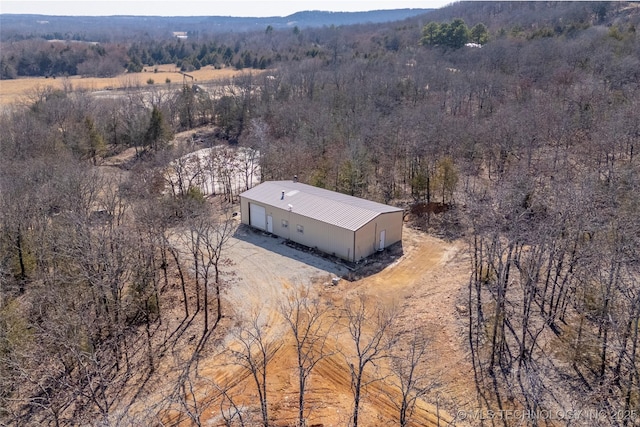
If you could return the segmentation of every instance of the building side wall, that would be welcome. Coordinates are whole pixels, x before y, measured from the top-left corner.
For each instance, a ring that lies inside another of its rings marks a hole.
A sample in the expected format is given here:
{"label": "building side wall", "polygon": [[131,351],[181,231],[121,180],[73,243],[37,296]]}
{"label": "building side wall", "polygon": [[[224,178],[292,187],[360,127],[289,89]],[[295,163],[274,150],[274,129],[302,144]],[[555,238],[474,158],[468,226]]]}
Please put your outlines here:
{"label": "building side wall", "polygon": [[353,232],[313,219],[304,216],[298,215],[294,212],[287,212],[288,216],[286,218],[289,222],[289,229],[288,238],[295,242],[347,260],[351,260],[353,256]]}
{"label": "building side wall", "polygon": [[355,236],[356,241],[355,246],[356,262],[372,254],[378,250],[380,234],[381,230],[385,230],[385,238],[384,247],[386,248],[402,239],[403,211],[393,212],[381,214],[356,231]]}
{"label": "building side wall", "polygon": [[[284,210],[267,204],[255,202],[242,196],[241,201],[241,222],[250,226],[249,210],[249,203],[264,206],[266,210],[266,216],[272,216],[273,234],[295,242],[350,261],[354,261],[354,232],[329,224],[297,214],[293,211]],[[297,227],[301,226],[301,232]]]}
{"label": "building side wall", "polygon": [[382,214],[380,218],[382,222],[382,225],[386,227],[386,239],[385,248],[393,244],[402,240],[403,220],[403,211],[399,211],[397,212],[393,212]]}
{"label": "building side wall", "polygon": [[249,219],[249,201],[248,199],[244,197],[240,197],[241,222],[242,223],[248,225],[250,224]]}

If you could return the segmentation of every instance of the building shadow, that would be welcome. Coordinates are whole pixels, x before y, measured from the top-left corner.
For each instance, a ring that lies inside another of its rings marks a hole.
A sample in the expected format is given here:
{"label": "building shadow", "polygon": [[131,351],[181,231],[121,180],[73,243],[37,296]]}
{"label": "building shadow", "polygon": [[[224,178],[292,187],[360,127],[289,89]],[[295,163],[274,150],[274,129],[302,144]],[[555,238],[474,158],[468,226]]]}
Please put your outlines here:
{"label": "building shadow", "polygon": [[368,257],[359,262],[354,264],[353,270],[348,273],[344,278],[351,281],[359,280],[378,273],[397,261],[404,253],[402,242],[402,240],[393,244],[381,251],[376,252]]}
{"label": "building shadow", "polygon": [[379,272],[402,256],[402,242],[398,242],[383,251],[377,252],[365,259],[356,263],[346,261],[339,258],[261,230],[240,223],[232,236],[237,240],[257,246],[274,253],[303,263],[341,278],[351,281],[357,280]]}

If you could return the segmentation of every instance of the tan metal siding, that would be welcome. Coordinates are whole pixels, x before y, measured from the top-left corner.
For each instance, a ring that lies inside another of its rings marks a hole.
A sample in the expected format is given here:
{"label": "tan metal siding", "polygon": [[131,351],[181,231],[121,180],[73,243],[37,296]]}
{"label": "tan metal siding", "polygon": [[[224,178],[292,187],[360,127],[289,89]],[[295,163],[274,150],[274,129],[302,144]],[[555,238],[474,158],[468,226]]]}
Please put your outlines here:
{"label": "tan metal siding", "polygon": [[346,260],[351,261],[354,259],[354,250],[353,245],[355,232],[337,227],[332,225],[327,225],[327,238],[328,236],[327,248],[325,252],[339,257]]}
{"label": "tan metal siding", "polygon": [[356,255],[356,262],[374,253],[377,249],[375,244],[378,232],[376,218],[359,229],[356,233],[355,251]]}
{"label": "tan metal siding", "polygon": [[402,212],[393,212],[389,213],[381,214],[356,231],[356,242],[355,244],[356,262],[374,253],[378,250],[378,243],[381,231],[385,229],[385,248],[401,240],[402,236]]}
{"label": "tan metal siding", "polygon": [[[289,239],[289,234],[292,230],[291,229],[290,213],[284,210],[267,205],[266,207],[267,215],[272,216],[273,220],[273,234],[284,238]],[[282,220],[285,219],[288,223],[288,227],[283,227]]]}
{"label": "tan metal siding", "polygon": [[[353,231],[290,211],[264,203],[257,203],[265,206],[267,215],[273,216],[273,233],[279,236],[301,244],[350,261],[358,261],[376,252],[380,231],[385,230],[385,248],[401,240],[403,223],[401,210],[379,214],[357,230]],[[249,226],[249,205],[253,200],[245,196],[241,196],[241,222]],[[304,226],[304,233],[298,233],[297,225]],[[288,227],[282,227],[282,220],[288,221]]]}
{"label": "tan metal siding", "polygon": [[[291,214],[289,239],[293,241],[304,245],[344,259],[350,260],[352,256],[353,252],[352,244],[353,240],[353,232],[313,219],[292,213]],[[297,229],[298,225],[303,227],[303,232],[299,233]]]}
{"label": "tan metal siding", "polygon": [[[266,215],[272,216],[273,220],[273,234],[295,242],[347,260],[352,260],[354,251],[353,246],[353,232],[310,218],[299,215],[296,213],[266,205]],[[297,225],[301,225],[304,229],[303,234],[297,231]],[[282,220],[287,221],[288,226],[283,228],[282,224]],[[246,223],[243,216],[242,222],[248,225],[248,220]],[[246,210],[248,211],[248,202]]]}
{"label": "tan metal siding", "polygon": [[382,214],[376,219],[379,221],[379,230],[381,226],[388,231],[386,231],[386,235],[385,248],[397,242],[402,240],[403,215],[402,211],[399,212],[394,212]]}
{"label": "tan metal siding", "polygon": [[241,223],[248,225],[249,225],[249,203],[248,199],[244,197],[240,197],[241,219]]}

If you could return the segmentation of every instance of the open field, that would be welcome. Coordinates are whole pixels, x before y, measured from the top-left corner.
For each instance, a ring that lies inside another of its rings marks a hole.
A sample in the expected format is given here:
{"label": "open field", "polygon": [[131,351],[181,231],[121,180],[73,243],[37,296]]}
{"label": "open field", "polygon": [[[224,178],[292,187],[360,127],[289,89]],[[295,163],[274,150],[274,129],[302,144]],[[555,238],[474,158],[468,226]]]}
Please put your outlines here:
{"label": "open field", "polygon": [[[171,63],[154,67],[148,67],[141,73],[127,73],[111,78],[104,78],[73,76],[65,78],[46,78],[42,77],[22,78],[11,80],[0,80],[0,106],[32,101],[36,93],[47,88],[93,91],[125,89],[129,88],[148,87],[147,81],[151,79],[155,80],[153,86],[162,87],[182,83],[185,77],[180,73],[178,68]],[[194,78],[193,82],[205,82],[228,79],[249,71],[240,71],[230,68],[218,69],[208,66],[201,69],[186,73]],[[252,69],[253,74],[260,71]],[[171,83],[165,83],[168,78]],[[186,80],[191,82],[190,77]]]}

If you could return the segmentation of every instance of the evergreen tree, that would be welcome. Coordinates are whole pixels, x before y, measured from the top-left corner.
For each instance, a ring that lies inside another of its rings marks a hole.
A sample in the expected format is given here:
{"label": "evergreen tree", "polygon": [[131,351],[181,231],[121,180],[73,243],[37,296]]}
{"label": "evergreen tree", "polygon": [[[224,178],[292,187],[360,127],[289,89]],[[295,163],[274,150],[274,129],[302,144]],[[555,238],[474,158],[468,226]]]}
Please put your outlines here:
{"label": "evergreen tree", "polygon": [[[431,22],[423,27],[423,36],[420,42],[422,45],[437,46],[448,48],[458,49],[464,46],[469,40],[471,36],[471,32],[463,20],[458,18],[449,23],[444,23],[440,24],[436,22]],[[481,27],[477,30],[480,31]]]}
{"label": "evergreen tree", "polygon": [[156,150],[164,148],[173,136],[171,129],[166,122],[160,109],[159,110],[155,105],[152,110],[150,122],[149,126],[145,134],[145,145],[150,147],[151,149]]}
{"label": "evergreen tree", "polygon": [[477,23],[470,31],[470,41],[481,45],[485,44],[488,40],[488,31],[486,26],[482,23]]}

